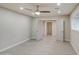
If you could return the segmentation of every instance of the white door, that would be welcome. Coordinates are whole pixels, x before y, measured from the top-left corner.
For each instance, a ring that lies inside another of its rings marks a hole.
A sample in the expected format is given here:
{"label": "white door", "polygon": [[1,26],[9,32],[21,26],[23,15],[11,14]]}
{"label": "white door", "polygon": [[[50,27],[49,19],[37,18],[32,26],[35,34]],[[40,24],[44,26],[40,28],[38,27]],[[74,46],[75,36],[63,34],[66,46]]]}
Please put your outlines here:
{"label": "white door", "polygon": [[62,41],[64,41],[64,22],[62,18],[61,20],[57,20],[56,27],[56,39]]}

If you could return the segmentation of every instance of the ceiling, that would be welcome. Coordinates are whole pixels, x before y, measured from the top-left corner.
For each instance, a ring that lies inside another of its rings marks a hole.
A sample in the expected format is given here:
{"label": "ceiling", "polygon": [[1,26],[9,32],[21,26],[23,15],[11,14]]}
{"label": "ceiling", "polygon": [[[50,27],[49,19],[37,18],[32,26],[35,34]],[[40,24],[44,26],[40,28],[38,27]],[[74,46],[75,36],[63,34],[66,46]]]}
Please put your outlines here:
{"label": "ceiling", "polygon": [[[72,11],[77,5],[77,3],[61,3],[61,5],[59,6],[56,5],[58,4],[54,3],[0,3],[0,6],[6,8],[8,8],[9,9],[17,12],[20,13],[31,16],[36,17],[36,15],[33,15],[31,11],[27,10],[23,9],[25,10],[21,10],[20,7],[31,9],[35,11],[36,10],[36,6],[39,5],[39,10],[42,11],[50,11],[52,13],[41,13],[40,17],[41,16],[50,16],[63,15],[69,15]],[[61,11],[60,15],[59,13],[58,15],[58,10],[57,9],[59,8]]]}

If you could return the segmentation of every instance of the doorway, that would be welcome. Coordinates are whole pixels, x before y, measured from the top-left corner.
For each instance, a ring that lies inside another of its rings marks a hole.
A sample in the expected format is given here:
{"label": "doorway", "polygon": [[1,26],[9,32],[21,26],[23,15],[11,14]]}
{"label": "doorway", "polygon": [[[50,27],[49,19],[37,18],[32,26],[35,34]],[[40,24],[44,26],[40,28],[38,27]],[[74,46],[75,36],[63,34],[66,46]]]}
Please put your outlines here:
{"label": "doorway", "polygon": [[56,36],[56,21],[55,20],[51,20],[49,21],[45,21],[45,36]]}
{"label": "doorway", "polygon": [[52,36],[52,22],[47,22],[47,36]]}

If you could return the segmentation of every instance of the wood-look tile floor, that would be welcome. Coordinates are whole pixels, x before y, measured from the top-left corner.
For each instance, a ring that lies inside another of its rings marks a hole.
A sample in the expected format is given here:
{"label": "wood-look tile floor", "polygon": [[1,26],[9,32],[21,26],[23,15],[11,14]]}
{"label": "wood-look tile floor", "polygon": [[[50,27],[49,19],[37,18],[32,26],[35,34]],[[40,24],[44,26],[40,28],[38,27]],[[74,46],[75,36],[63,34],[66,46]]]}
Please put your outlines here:
{"label": "wood-look tile floor", "polygon": [[76,55],[76,53],[69,42],[64,42],[58,41],[54,38],[51,38],[47,37],[42,40],[30,40],[19,45],[15,47],[9,49],[5,51],[0,53],[0,55]]}

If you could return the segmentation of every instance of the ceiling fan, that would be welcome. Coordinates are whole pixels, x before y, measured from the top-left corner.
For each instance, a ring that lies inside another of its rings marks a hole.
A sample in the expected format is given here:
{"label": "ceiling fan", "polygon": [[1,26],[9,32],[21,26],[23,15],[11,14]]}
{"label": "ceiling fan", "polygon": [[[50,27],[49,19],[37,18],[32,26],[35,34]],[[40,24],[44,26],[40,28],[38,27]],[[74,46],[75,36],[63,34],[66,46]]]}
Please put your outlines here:
{"label": "ceiling fan", "polygon": [[40,11],[39,9],[39,5],[37,5],[36,8],[36,10],[31,9],[27,8],[21,8],[27,10],[31,12],[36,15],[40,15],[42,13],[50,13],[50,11],[46,11],[44,10]]}

